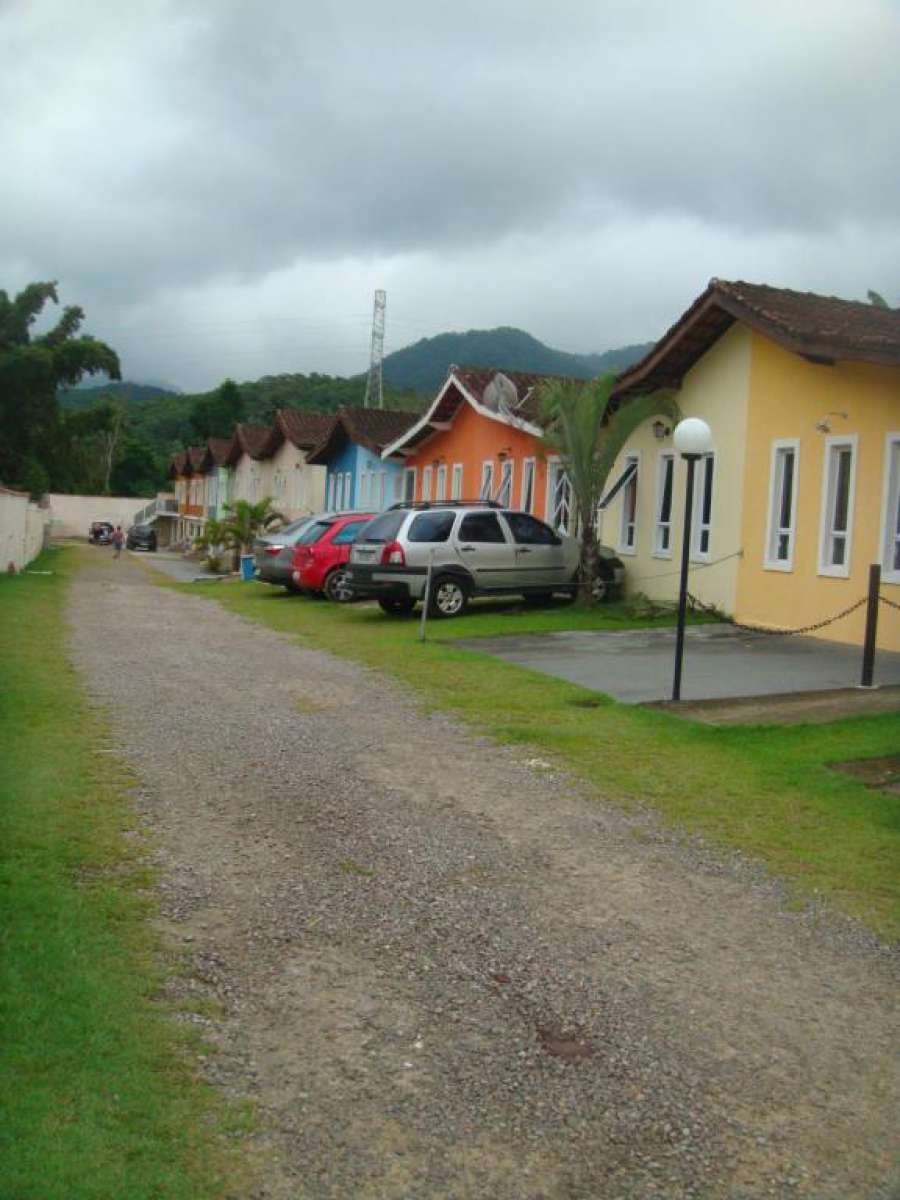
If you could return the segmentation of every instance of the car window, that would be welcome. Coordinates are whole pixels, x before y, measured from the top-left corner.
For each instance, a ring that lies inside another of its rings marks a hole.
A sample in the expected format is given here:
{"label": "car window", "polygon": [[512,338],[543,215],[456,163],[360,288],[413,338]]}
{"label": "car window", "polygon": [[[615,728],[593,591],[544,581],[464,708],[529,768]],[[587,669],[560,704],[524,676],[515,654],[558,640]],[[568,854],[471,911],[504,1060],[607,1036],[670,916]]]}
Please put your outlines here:
{"label": "car window", "polygon": [[386,542],[394,540],[408,514],[408,510],[399,509],[386,512],[370,521],[358,540],[362,542]]}
{"label": "car window", "polygon": [[314,523],[301,533],[296,544],[305,545],[311,544],[319,540],[330,529],[333,522],[329,521],[319,521]]}
{"label": "car window", "polygon": [[527,514],[518,512],[504,512],[503,516],[509,525],[515,542],[519,544],[538,545],[561,545],[561,540],[551,528],[542,522]]}
{"label": "car window", "polygon": [[407,539],[411,542],[428,542],[435,543],[446,542],[449,538],[455,519],[455,513],[451,510],[433,511],[421,513],[414,518],[407,533]]}
{"label": "car window", "polygon": [[486,543],[504,543],[506,540],[496,514],[492,512],[476,512],[467,514],[462,520],[459,533],[459,540]]}
{"label": "car window", "polygon": [[350,522],[343,527],[332,539],[332,544],[336,545],[349,543],[354,541],[358,532],[368,524],[368,519],[363,519],[358,521]]}

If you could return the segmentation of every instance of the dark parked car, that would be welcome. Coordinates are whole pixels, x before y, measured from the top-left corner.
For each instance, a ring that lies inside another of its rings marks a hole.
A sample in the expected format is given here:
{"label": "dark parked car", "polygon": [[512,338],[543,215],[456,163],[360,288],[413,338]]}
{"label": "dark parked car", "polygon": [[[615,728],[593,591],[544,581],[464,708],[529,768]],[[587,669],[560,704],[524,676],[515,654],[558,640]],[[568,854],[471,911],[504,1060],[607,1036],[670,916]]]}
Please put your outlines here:
{"label": "dark parked car", "polygon": [[157,532],[152,524],[138,524],[129,528],[126,537],[126,549],[132,550],[141,549],[155,552],[157,548]]}
{"label": "dark parked car", "polygon": [[114,526],[111,523],[99,521],[94,521],[89,528],[89,542],[100,545],[110,544],[114,530]]}

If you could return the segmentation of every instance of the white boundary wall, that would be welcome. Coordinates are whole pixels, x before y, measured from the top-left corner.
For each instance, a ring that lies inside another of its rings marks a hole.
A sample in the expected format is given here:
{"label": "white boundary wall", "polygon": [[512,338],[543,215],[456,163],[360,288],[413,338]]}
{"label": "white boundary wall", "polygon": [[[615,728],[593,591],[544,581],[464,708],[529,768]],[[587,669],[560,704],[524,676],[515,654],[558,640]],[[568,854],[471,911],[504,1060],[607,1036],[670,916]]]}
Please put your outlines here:
{"label": "white boundary wall", "polygon": [[62,538],[73,537],[87,538],[91,522],[103,521],[122,526],[124,531],[132,524],[135,514],[147,505],[148,498],[72,495],[51,493],[47,498],[50,504],[51,536]]}
{"label": "white boundary wall", "polygon": [[17,571],[21,570],[37,556],[43,547],[46,527],[49,521],[49,511],[31,502],[27,494],[8,490],[0,486],[0,569],[7,571],[11,563]]}

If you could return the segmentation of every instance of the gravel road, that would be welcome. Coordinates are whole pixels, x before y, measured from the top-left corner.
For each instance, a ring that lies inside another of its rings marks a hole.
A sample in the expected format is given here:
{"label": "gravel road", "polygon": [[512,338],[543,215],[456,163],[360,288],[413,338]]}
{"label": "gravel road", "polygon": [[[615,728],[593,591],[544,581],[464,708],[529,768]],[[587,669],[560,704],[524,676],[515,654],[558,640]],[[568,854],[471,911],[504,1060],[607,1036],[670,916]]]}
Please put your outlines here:
{"label": "gravel road", "polygon": [[624,814],[519,749],[501,748],[441,714],[427,713],[387,679],[230,615],[212,601],[157,588],[144,565],[85,553],[70,605],[72,655],[93,697],[110,708],[119,742],[142,782],[136,798],[159,858],[163,934],[190,954],[193,972],[170,986],[182,995],[221,1002],[222,1018],[196,1017],[219,1050],[198,1066],[220,1088],[258,1103],[258,1198],[484,1198],[488,1200],[808,1197],[820,1200],[898,1196],[897,958],[853,923],[785,909],[779,886],[750,864],[672,839],[646,815]]}

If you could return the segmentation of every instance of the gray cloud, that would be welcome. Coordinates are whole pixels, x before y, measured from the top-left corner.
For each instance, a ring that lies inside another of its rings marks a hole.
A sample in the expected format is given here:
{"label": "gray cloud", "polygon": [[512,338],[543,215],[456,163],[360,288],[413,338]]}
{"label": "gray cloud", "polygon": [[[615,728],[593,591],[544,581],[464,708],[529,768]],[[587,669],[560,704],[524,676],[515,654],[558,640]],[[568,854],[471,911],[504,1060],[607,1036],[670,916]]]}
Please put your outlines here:
{"label": "gray cloud", "polygon": [[[396,303],[436,333],[455,305],[458,325],[513,323],[525,312],[533,331],[569,346],[600,348],[615,339],[653,334],[658,303],[687,302],[710,274],[741,275],[827,289],[898,284],[900,18],[890,0],[818,0],[814,5],[627,2],[460,1],[449,7],[409,2],[255,5],[217,0],[161,0],[140,6],[29,0],[0,7],[0,150],[7,180],[0,196],[0,283],[8,287],[34,277],[59,277],[66,293],[124,332],[139,317],[176,359],[177,335],[165,340],[166,314],[178,312],[180,329],[224,327],[233,304],[241,307],[244,335],[205,343],[255,364],[266,351],[279,359],[290,298],[335,331],[330,344],[345,346],[340,321],[368,305],[372,286],[392,275],[396,289],[428,287],[431,294],[396,293]],[[871,244],[880,274],[862,282],[836,249]],[[638,284],[647,288],[626,331],[609,297],[629,298]],[[226,373],[181,354],[173,374]],[[692,261],[665,239],[689,231]],[[629,244],[638,258],[623,263],[616,244]],[[467,317],[458,299],[472,293]],[[148,359],[149,335],[136,361]],[[559,288],[563,264],[571,286]]]}

